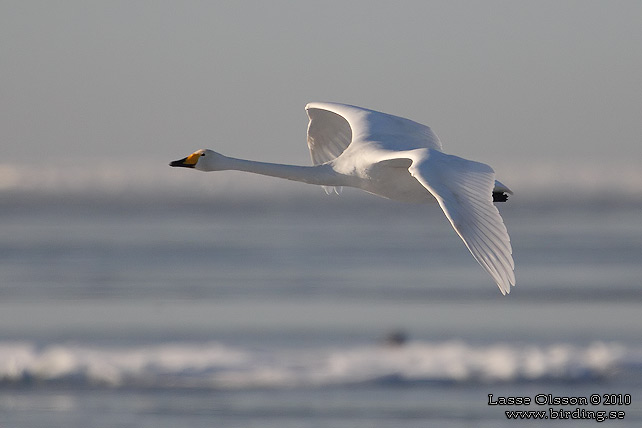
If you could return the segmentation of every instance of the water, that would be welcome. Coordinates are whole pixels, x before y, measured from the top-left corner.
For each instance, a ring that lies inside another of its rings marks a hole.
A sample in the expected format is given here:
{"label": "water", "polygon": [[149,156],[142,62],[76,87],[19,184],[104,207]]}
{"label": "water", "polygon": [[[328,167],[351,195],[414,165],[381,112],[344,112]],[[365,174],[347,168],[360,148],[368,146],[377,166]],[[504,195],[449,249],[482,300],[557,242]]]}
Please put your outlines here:
{"label": "water", "polygon": [[[638,199],[618,200],[537,201],[514,198],[500,207],[512,237],[518,285],[506,298],[470,256],[436,205],[420,206],[393,203],[351,192],[337,199],[310,191],[296,198],[209,198],[100,194],[20,194],[5,191],[0,216],[0,427],[310,427],[484,427],[514,426],[517,422],[506,419],[506,410],[624,411],[623,420],[603,423],[636,428],[642,424],[642,310],[642,204]],[[567,397],[630,393],[631,405],[568,405],[488,406],[488,394],[534,398],[540,394]],[[584,427],[587,421],[569,418],[546,421],[546,426]],[[408,340],[400,346],[385,340],[393,332],[402,332]]]}

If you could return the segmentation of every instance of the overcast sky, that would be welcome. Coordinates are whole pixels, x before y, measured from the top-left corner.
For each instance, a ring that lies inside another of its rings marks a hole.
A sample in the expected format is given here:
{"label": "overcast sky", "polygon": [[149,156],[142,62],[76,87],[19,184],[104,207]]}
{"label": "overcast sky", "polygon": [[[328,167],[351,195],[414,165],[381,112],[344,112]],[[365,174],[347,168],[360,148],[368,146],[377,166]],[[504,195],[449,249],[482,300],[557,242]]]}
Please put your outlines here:
{"label": "overcast sky", "polygon": [[308,101],[333,101],[354,104],[403,116],[431,126],[440,137],[447,152],[492,164],[494,159],[591,159],[642,160],[642,1],[345,1],[0,1],[0,112],[1,164],[100,158],[106,161],[137,158],[144,162],[166,162],[205,146],[229,155],[281,162],[309,164],[305,135],[307,120],[303,108]]}

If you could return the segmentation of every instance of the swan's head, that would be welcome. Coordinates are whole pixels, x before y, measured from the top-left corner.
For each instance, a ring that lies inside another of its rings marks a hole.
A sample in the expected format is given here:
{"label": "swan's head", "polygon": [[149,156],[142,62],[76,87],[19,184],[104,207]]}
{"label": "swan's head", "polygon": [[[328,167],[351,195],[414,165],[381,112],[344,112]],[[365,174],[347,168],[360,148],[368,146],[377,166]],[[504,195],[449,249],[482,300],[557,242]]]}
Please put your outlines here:
{"label": "swan's head", "polygon": [[179,167],[192,168],[203,171],[215,171],[224,169],[223,162],[225,158],[223,155],[208,149],[201,149],[182,159],[174,161],[169,164],[172,167]]}

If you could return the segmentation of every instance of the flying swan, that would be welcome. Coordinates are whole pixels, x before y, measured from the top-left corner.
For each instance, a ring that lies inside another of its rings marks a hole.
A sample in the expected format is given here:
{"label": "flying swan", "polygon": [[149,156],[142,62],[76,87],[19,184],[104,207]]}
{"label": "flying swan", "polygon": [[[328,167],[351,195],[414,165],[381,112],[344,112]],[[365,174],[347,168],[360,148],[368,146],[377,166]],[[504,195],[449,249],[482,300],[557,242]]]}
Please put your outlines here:
{"label": "flying swan", "polygon": [[208,149],[201,149],[184,158],[170,163],[171,167],[185,167],[205,171],[237,170],[324,186],[325,191],[339,193],[343,186],[354,187],[385,198],[407,202],[424,203],[436,200],[455,230],[478,263],[489,273],[503,294],[509,293],[511,285],[515,285],[514,264],[509,235],[500,215],[493,202],[504,202],[512,191],[495,179],[494,171],[490,166],[443,153],[441,141],[429,127],[407,119],[367,109],[343,104],[314,102],[307,105],[306,110],[309,119],[307,138],[313,166],[297,166],[258,162],[227,157]]}

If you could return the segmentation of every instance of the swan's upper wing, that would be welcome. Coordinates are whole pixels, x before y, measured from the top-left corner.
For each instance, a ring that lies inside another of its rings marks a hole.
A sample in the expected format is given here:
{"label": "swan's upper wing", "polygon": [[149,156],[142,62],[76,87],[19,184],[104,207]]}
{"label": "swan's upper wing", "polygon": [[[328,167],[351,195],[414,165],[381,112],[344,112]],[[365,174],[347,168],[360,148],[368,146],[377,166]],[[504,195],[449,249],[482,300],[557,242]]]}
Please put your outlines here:
{"label": "swan's upper wing", "polygon": [[497,208],[492,204],[492,193],[495,181],[494,172],[488,165],[463,159],[458,157],[430,150],[426,156],[414,160],[408,171],[433,194],[456,231],[480,265],[493,277],[503,295],[509,293],[511,285],[515,285],[514,264],[509,235]]}
{"label": "swan's upper wing", "polygon": [[358,143],[375,142],[383,149],[394,150],[410,150],[420,148],[442,149],[441,144],[438,138],[429,127],[407,119],[363,108],[343,104],[314,102],[307,105],[306,110],[309,120],[307,139],[313,163],[317,165],[333,160],[342,154],[352,142]]}

